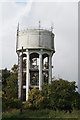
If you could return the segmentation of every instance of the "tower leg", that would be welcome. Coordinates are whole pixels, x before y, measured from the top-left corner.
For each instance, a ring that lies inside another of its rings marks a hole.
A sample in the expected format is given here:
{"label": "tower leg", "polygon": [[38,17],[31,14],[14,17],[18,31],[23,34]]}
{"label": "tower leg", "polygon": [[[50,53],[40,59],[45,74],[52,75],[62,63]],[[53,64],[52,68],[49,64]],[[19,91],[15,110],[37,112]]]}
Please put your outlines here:
{"label": "tower leg", "polygon": [[27,52],[27,56],[26,65],[26,102],[28,99],[28,95],[30,82],[30,73],[29,72],[30,66],[29,53],[30,52]]}
{"label": "tower leg", "polygon": [[42,54],[40,54],[39,57],[39,90],[43,89],[42,88],[41,85],[42,87]]}
{"label": "tower leg", "polygon": [[51,84],[52,78],[52,57],[53,56],[49,55],[49,84]]}

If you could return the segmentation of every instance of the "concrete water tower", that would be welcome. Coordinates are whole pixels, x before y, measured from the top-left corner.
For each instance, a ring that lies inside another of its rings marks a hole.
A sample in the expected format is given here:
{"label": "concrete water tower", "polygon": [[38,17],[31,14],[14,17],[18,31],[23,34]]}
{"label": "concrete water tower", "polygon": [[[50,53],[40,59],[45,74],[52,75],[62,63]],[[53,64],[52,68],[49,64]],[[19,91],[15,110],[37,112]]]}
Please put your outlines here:
{"label": "concrete water tower", "polygon": [[21,62],[22,64],[21,59],[22,52],[21,51],[23,45],[23,58],[24,62],[23,75],[24,76],[23,81],[23,87],[24,97],[24,101],[27,100],[28,100],[28,93],[33,87],[34,89],[34,87],[39,89],[40,91],[42,88],[42,84],[47,83],[49,83],[50,85],[52,78],[52,57],[55,52],[54,47],[54,34],[52,32],[52,28],[51,30],[43,29],[40,28],[40,23],[39,25],[39,29],[28,29],[23,31],[19,31],[19,27],[18,25],[17,34],[17,45],[16,49],[18,56],[18,98],[20,98],[21,94]]}

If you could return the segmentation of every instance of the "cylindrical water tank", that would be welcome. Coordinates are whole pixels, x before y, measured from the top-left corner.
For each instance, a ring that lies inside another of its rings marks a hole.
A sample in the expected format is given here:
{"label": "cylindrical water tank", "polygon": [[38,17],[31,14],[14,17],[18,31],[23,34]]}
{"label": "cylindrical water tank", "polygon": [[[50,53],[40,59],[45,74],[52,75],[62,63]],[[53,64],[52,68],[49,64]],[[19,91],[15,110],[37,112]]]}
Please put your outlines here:
{"label": "cylindrical water tank", "polygon": [[17,43],[17,50],[21,50],[22,46],[23,46],[24,49],[38,48],[49,49],[53,51],[54,51],[54,33],[53,35],[52,31],[42,29],[38,29],[38,30],[33,29],[33,30],[20,31],[18,32]]}

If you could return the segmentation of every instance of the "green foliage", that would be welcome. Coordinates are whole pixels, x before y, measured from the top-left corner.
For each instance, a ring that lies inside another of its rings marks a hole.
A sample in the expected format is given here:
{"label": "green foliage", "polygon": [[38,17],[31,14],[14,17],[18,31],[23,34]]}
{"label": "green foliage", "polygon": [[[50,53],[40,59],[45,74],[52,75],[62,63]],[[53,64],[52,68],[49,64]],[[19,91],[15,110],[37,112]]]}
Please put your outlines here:
{"label": "green foliage", "polygon": [[14,108],[19,109],[20,107],[20,99],[15,99],[17,98],[13,99],[12,97],[11,101],[12,99],[10,106],[12,108]]}
{"label": "green foliage", "polygon": [[80,94],[77,92],[75,92],[73,96],[74,97],[72,103],[73,108],[80,109]]}
{"label": "green foliage", "polygon": [[2,98],[3,102],[2,103],[2,107],[3,109],[1,110],[5,111],[11,108],[15,108],[19,109],[20,107],[20,100],[15,98],[16,99],[13,98],[9,99],[4,95]]}
{"label": "green foliage", "polygon": [[65,111],[58,111],[60,110],[54,111],[49,109],[37,110],[31,110],[29,109],[23,110],[23,114],[20,114],[20,109],[17,110],[15,109],[11,110],[8,111],[3,113],[2,116],[2,120],[16,120],[14,119],[19,120],[23,120],[27,119],[34,120],[49,120],[47,119],[54,120],[66,120],[64,119],[69,120],[80,120],[80,110],[73,110],[72,113],[65,113]]}
{"label": "green foliage", "polygon": [[29,92],[29,96],[28,101],[24,104],[24,108],[38,109],[41,109],[46,108],[47,104],[47,98],[44,96],[42,96],[42,91],[39,90],[34,88],[35,89],[33,89]]}
{"label": "green foliage", "polygon": [[73,109],[72,102],[74,99],[74,94],[76,90],[77,86],[75,86],[75,82],[69,82],[65,80],[60,79],[58,80],[53,81],[50,85],[44,84],[42,88],[43,88],[43,93],[49,100],[49,104],[50,108],[52,108],[56,110],[56,109],[63,110],[67,110],[65,111],[69,110],[71,113],[72,107]]}
{"label": "green foliage", "polygon": [[11,70],[15,73],[19,72],[18,71],[18,65],[14,64],[14,65]]}
{"label": "green foliage", "polygon": [[70,82],[66,80],[58,79],[60,80],[57,80],[53,81],[50,85],[46,84],[45,84],[42,86],[42,90],[34,89],[33,89],[29,92],[29,96],[28,101],[24,104],[24,108],[37,109],[49,108],[50,110],[50,108],[54,110],[65,110],[65,112],[69,111],[71,114],[72,110],[72,109],[76,108],[80,109],[80,96],[78,92],[76,92],[77,85],[76,87],[75,82]]}
{"label": "green foliage", "polygon": [[12,72],[8,71],[7,69],[3,70],[3,77],[2,77],[4,82],[3,83],[3,87],[2,98],[2,102],[3,110],[6,110],[12,107],[12,108],[16,106],[16,109],[18,105],[19,107],[18,103],[19,105],[17,98],[17,86],[18,76],[17,69],[17,65],[14,65],[12,69]]}
{"label": "green foliage", "polygon": [[[65,110],[67,113],[67,111],[71,112],[73,110],[71,109],[77,108],[75,109],[80,109],[80,94],[77,92],[76,91],[77,85],[76,87],[75,82],[70,82],[66,80],[60,79],[58,80],[56,80],[52,82],[52,83],[48,85],[47,83],[42,86],[42,90],[37,89],[33,89],[29,92],[28,101],[25,102],[24,106],[25,110],[26,108],[31,109],[39,109],[50,108],[54,110]],[[20,100],[17,99],[17,89],[18,73],[18,65],[14,65],[11,70],[13,71],[11,73],[7,68],[3,70],[2,71],[2,81],[3,85],[2,86],[3,88],[2,97],[3,110],[6,110],[10,108],[19,108],[20,106]],[[23,78],[23,82],[25,85],[25,80],[26,74],[24,74]],[[37,74],[35,77],[35,83],[38,78],[37,79]],[[24,68],[26,64],[26,63],[25,59],[24,62]],[[23,95],[24,97],[24,92]]]}
{"label": "green foliage", "polygon": [[6,68],[2,70],[2,88],[4,91],[4,87],[5,88],[7,83],[7,79],[10,75],[10,71],[8,70],[7,69],[7,68]]}
{"label": "green foliage", "polygon": [[5,89],[6,93],[6,95],[8,98],[9,99],[13,98],[17,98],[17,81],[18,79],[16,74],[11,74],[10,77],[7,78],[7,85]]}

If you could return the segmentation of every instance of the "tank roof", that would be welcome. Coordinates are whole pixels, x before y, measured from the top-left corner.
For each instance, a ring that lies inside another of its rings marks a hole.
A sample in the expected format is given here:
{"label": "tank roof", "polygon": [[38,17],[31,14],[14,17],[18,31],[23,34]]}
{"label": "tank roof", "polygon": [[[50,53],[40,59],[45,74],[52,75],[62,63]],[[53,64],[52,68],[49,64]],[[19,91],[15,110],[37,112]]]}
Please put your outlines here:
{"label": "tank roof", "polygon": [[43,31],[52,32],[53,33],[51,29],[39,28],[41,29],[37,28],[32,29],[30,28],[31,29],[26,28],[28,29],[19,30],[19,32],[32,31]]}

